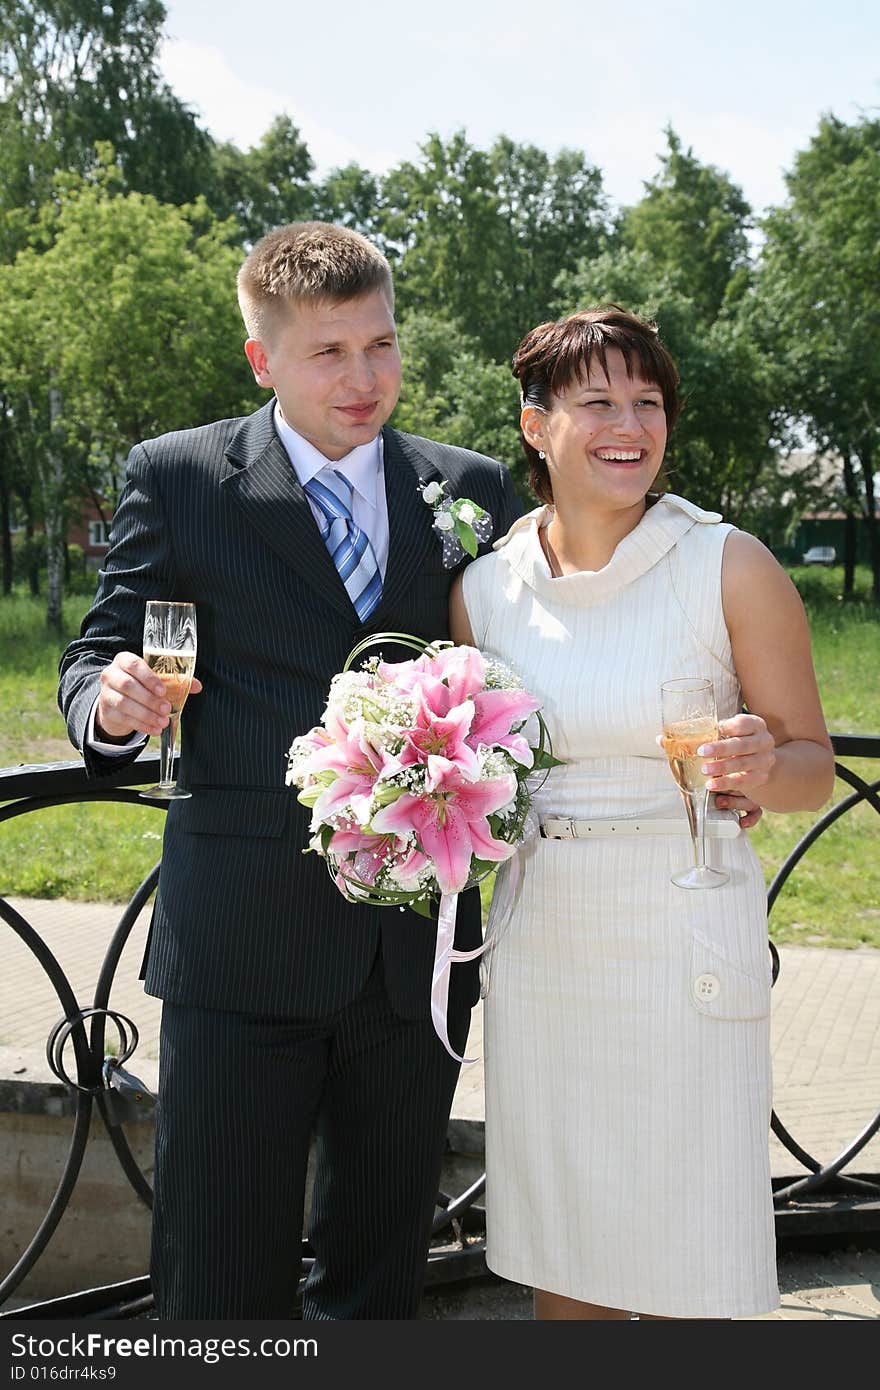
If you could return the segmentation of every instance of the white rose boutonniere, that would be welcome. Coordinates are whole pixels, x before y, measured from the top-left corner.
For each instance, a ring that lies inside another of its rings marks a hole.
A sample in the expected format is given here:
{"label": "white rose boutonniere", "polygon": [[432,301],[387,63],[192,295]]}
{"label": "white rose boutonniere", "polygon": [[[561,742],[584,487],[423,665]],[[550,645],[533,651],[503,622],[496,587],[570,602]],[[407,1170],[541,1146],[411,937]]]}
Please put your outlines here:
{"label": "white rose boutonniere", "polygon": [[447,480],[435,481],[420,485],[419,490],[426,504],[434,509],[433,528],[442,542],[442,556],[444,567],[451,568],[460,563],[466,554],[475,557],[480,543],[486,543],[492,536],[492,516],[469,498],[452,498],[444,495],[448,486]]}

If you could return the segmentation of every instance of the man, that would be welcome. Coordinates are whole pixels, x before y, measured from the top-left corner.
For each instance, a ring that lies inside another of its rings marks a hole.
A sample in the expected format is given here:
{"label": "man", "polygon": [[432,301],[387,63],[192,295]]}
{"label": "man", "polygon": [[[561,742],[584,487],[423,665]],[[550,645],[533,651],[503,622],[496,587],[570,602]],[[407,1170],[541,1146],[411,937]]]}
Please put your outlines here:
{"label": "man", "polygon": [[[146,958],[146,990],[163,998],[152,1267],[158,1311],[163,1318],[290,1317],[299,1275],[305,1177],[311,1132],[316,1134],[316,1177],[309,1233],[316,1256],[303,1299],[305,1318],[400,1318],[416,1316],[449,1110],[458,1071],[429,1022],[433,931],[417,914],[347,904],[316,854],[303,856],[309,816],[283,782],[290,740],[318,722],[332,677],[357,641],[374,630],[445,637],[451,578],[418,484],[445,479],[450,496],[470,496],[490,512],[499,537],[521,511],[505,468],[479,455],[397,432],[385,425],[399,396],[400,372],[389,264],[367,240],[343,228],[309,222],[280,228],[257,244],[239,273],[239,300],[248,333],[245,350],[257,383],[275,393],[254,415],[160,437],[135,446],[95,603],[61,663],[60,702],[92,776],[113,771],[169,719],[163,688],[139,655],[146,599],[192,600],[197,609],[199,678],[183,713],[180,784],[193,794],[169,805],[160,881]],[[475,968],[457,965],[450,991],[449,1040],[461,1052],[477,990]],[[479,902],[474,891],[460,900],[457,944],[466,949],[479,941]]]}

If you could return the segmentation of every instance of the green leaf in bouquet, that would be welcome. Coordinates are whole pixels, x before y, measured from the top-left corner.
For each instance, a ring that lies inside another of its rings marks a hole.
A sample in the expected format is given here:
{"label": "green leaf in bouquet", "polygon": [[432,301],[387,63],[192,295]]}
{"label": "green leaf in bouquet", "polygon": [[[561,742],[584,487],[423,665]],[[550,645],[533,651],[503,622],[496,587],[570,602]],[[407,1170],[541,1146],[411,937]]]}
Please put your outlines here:
{"label": "green leaf in bouquet", "polygon": [[410,901],[408,905],[413,911],[430,920],[432,917],[432,899],[421,896]]}
{"label": "green leaf in bouquet", "polygon": [[557,758],[550,752],[546,750],[540,750],[535,753],[532,770],[547,770],[553,767],[564,765],[564,760]]}
{"label": "green leaf in bouquet", "polygon": [[454,527],[455,533],[462,547],[472,558],[476,557],[478,550],[478,544],[476,536],[472,526],[457,519],[454,521]]}
{"label": "green leaf in bouquet", "polygon": [[312,807],[325,789],[337,779],[337,773],[331,769],[316,773],[311,784],[297,793],[297,800],[305,806]]}
{"label": "green leaf in bouquet", "polygon": [[476,882],[481,880],[498,867],[496,861],[485,861],[473,858],[471,864],[471,870],[469,880],[469,884],[473,886]]}

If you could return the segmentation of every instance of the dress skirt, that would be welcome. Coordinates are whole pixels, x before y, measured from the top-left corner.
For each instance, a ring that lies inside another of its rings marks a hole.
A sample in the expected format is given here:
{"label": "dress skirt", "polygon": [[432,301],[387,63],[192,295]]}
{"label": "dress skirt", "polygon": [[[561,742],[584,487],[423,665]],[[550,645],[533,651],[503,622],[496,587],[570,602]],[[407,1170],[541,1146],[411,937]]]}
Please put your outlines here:
{"label": "dress skirt", "polygon": [[[687,832],[679,838],[640,836],[562,841],[535,839],[522,851],[524,880],[513,915],[494,953],[485,1008],[488,1265],[510,1280],[604,1306],[676,1317],[740,1317],[761,1314],[777,1306],[768,1134],[771,1105],[769,1066],[770,972],[763,879],[746,837],[711,840],[710,862],[729,871],[732,881],[720,889],[687,891],[670,884],[671,875],[691,862]],[[728,919],[724,909],[736,894],[737,911]]]}

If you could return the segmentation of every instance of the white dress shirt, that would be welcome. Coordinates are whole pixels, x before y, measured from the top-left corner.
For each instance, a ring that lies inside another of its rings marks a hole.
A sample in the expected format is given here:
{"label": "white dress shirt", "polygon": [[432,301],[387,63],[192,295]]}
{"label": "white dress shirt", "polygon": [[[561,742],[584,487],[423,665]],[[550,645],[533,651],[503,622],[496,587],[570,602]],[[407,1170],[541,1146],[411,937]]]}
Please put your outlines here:
{"label": "white dress shirt", "polygon": [[[384,482],[383,442],[380,434],[368,443],[357,447],[339,461],[329,461],[313,445],[286,422],[276,401],[274,412],[275,427],[302,487],[324,469],[337,471],[345,476],[352,486],[352,514],[354,522],[369,537],[383,582],[387,566],[389,539],[389,527]],[[320,528],[323,517],[319,507],[309,499],[311,509]]]}
{"label": "white dress shirt", "polygon": [[[314,446],[287,423],[276,400],[273,417],[274,426],[302,487],[324,468],[341,472],[352,485],[352,514],[354,522],[369,537],[383,581],[387,566],[389,543],[389,526],[384,481],[383,443],[381,434],[368,443],[357,447],[339,461],[328,461]],[[107,756],[116,756],[147,742],[143,734],[136,732],[124,743],[108,743],[95,737],[96,700],[91,710],[84,741],[89,748]],[[318,506],[308,499],[319,529],[323,518]]]}

